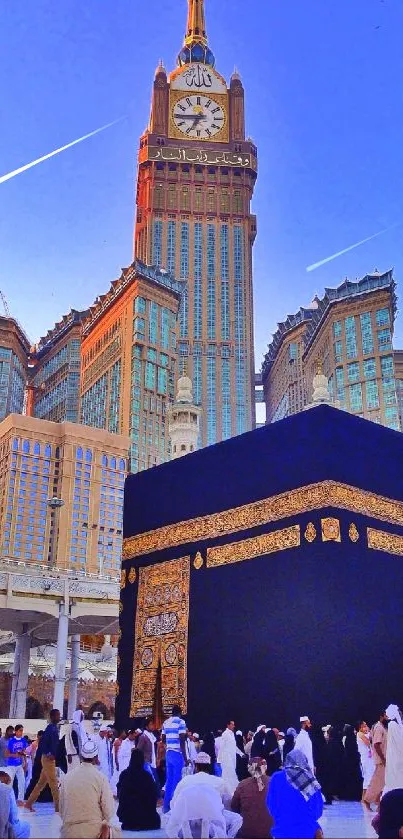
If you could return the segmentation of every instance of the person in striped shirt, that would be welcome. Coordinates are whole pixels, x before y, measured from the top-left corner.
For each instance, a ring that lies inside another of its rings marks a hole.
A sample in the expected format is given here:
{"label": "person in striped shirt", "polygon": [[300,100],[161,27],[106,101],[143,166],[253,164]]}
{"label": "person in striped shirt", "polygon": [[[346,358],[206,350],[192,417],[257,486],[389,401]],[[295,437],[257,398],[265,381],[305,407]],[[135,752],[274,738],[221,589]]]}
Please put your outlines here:
{"label": "person in striped shirt", "polygon": [[170,810],[170,803],[177,785],[181,779],[184,766],[190,763],[186,751],[186,733],[187,729],[185,721],[181,717],[181,710],[178,705],[174,705],[172,709],[172,715],[164,722],[162,730],[162,739],[166,746],[166,781],[163,812],[166,813]]}

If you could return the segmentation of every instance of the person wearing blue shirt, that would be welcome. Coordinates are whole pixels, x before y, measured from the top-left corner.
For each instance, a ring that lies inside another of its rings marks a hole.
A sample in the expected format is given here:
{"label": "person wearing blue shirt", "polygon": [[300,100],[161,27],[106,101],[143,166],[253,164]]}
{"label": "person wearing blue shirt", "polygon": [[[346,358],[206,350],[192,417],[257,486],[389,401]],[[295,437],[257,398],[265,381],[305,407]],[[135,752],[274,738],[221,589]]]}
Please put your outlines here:
{"label": "person wearing blue shirt", "polygon": [[18,801],[23,803],[25,792],[25,756],[28,745],[28,741],[23,735],[23,726],[19,724],[15,726],[14,735],[9,739],[7,747],[7,768],[11,770],[12,780],[16,777],[18,786]]}
{"label": "person wearing blue shirt", "polygon": [[186,750],[186,723],[181,717],[181,710],[178,705],[174,705],[172,709],[172,715],[164,722],[162,730],[162,741],[166,743],[166,781],[163,811],[166,813],[170,810],[170,803],[176,788],[182,776],[182,769],[190,763]]}
{"label": "person wearing blue shirt", "polygon": [[271,835],[276,839],[323,839],[323,834],[318,820],[323,814],[323,798],[320,785],[312,772],[305,754],[297,749],[293,749],[285,758],[284,769],[274,773],[271,778],[267,800],[267,806],[274,820],[274,825],[271,829]]}

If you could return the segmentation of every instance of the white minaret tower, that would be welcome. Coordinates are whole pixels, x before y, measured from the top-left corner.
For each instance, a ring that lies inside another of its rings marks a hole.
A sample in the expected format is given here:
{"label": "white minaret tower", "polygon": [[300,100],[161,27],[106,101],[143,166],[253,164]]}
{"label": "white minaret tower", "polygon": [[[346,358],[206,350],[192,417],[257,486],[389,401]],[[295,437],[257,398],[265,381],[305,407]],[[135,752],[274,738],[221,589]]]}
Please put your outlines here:
{"label": "white minaret tower", "polygon": [[190,378],[184,375],[178,379],[176,400],[170,407],[168,413],[168,431],[171,442],[171,458],[174,459],[190,453],[197,450],[200,427],[201,408],[197,406],[193,403],[192,382]]}

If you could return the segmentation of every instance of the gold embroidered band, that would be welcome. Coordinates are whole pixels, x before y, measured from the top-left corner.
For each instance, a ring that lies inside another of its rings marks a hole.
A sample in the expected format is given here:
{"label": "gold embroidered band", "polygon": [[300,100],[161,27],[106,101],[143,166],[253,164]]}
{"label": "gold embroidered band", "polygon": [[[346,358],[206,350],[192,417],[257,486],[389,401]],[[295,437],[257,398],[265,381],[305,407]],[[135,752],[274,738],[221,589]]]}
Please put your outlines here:
{"label": "gold embroidered band", "polygon": [[214,567],[250,559],[294,547],[300,546],[300,529],[299,524],[291,527],[258,536],[241,541],[207,549],[207,567]]}
{"label": "gold embroidered band", "polygon": [[403,556],[403,536],[382,531],[371,528],[367,528],[368,547],[372,549],[379,550],[392,554]]}
{"label": "gold embroidered band", "polygon": [[316,483],[229,510],[161,527],[155,530],[124,539],[123,550],[123,560],[178,546],[203,540],[213,539],[326,507],[345,509],[355,513],[369,516],[375,519],[403,526],[403,502],[386,498],[352,486],[332,481]]}

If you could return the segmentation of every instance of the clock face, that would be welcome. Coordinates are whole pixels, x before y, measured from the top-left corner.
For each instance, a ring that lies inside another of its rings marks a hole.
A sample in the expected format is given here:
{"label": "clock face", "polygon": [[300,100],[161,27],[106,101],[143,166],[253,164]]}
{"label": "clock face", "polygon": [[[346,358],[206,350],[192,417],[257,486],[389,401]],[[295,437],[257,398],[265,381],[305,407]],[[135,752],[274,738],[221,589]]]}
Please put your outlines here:
{"label": "clock face", "polygon": [[218,134],[223,128],[225,124],[225,113],[222,107],[212,98],[207,95],[202,95],[190,94],[189,96],[185,96],[177,101],[173,110],[173,120],[176,127],[184,136],[194,139],[208,140]]}

